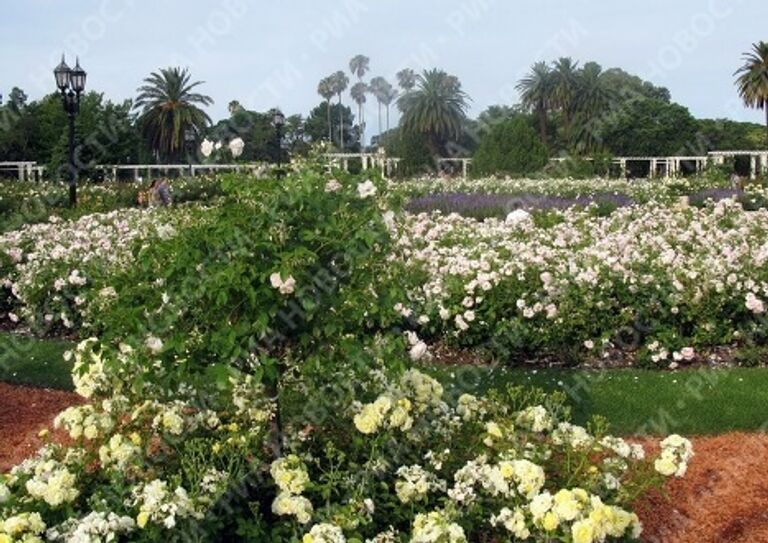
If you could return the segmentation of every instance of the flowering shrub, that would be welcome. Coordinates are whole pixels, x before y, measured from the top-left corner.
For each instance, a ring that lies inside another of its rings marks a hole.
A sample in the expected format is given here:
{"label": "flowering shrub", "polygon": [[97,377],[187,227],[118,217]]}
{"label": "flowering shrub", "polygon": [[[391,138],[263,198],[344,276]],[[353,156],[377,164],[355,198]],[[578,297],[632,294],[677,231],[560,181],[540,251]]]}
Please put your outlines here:
{"label": "flowering shrub", "polygon": [[420,324],[425,334],[444,334],[465,345],[481,346],[504,359],[518,355],[571,352],[578,345],[585,356],[617,347],[633,349],[645,346],[638,354],[641,363],[670,365],[695,359],[699,349],[752,339],[761,342],[764,301],[768,295],[766,224],[768,213],[764,210],[748,212],[731,199],[701,208],[674,208],[653,204],[625,207],[606,217],[593,217],[588,210],[557,211],[558,221],[549,227],[538,226],[528,218],[515,215],[514,220],[480,222],[455,215],[423,214],[404,218],[398,242],[400,257],[421,272],[417,286],[415,279],[403,315]]}

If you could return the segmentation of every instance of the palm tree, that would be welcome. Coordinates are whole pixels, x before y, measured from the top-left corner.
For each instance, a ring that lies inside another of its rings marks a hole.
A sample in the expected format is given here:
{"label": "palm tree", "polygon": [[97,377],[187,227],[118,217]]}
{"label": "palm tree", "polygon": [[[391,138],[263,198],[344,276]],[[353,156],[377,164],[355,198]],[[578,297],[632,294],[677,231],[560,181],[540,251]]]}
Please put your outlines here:
{"label": "palm tree", "polygon": [[578,62],[574,62],[570,57],[562,57],[554,63],[552,76],[553,78],[553,105],[559,109],[563,114],[565,130],[565,138],[568,143],[571,143],[572,129],[572,121],[575,110],[575,105],[578,82]]}
{"label": "palm tree", "polygon": [[138,89],[138,96],[133,107],[142,111],[138,120],[143,134],[159,157],[178,160],[183,150],[185,131],[189,129],[201,132],[211,123],[211,119],[199,106],[210,106],[214,101],[208,96],[192,91],[204,82],[199,81],[192,83],[189,70],[172,66],[153,73],[144,80],[145,84]]}
{"label": "palm tree", "polygon": [[[349,79],[343,71],[337,71],[331,76],[331,83],[333,91],[338,97],[338,102],[340,106],[342,106],[342,95],[349,85]],[[344,148],[344,134],[343,111],[343,107],[340,107],[339,110],[340,123],[339,128],[339,146],[342,151]]]}
{"label": "palm tree", "polygon": [[367,86],[363,83],[362,78],[369,70],[370,59],[366,55],[358,54],[350,60],[349,67],[352,74],[357,76],[359,82],[350,89],[353,99],[358,105],[359,143],[362,151],[363,144],[365,140],[365,124],[363,104],[367,101],[365,95],[368,90]]}
{"label": "palm tree", "polygon": [[736,83],[740,97],[748,107],[765,110],[766,116],[766,143],[768,147],[768,43],[763,41],[753,44],[751,51],[743,54],[744,65],[734,73],[738,76]]}
{"label": "palm tree", "polygon": [[417,75],[413,69],[405,68],[396,73],[396,75],[399,85],[405,93],[410,92],[415,86],[417,82]]}
{"label": "palm tree", "polygon": [[390,106],[398,96],[399,94],[398,90],[387,82],[387,86],[383,89],[382,94],[382,102],[386,109],[386,131],[389,132],[390,128]]}
{"label": "palm tree", "polygon": [[377,100],[378,106],[378,135],[381,136],[382,132],[382,106],[386,88],[389,84],[386,79],[380,76],[377,76],[372,79],[369,86],[371,92]]}
{"label": "palm tree", "polygon": [[366,102],[366,95],[368,91],[368,85],[360,80],[352,86],[350,90],[351,96],[358,106],[358,115],[360,131],[360,140],[359,142],[362,150],[364,139],[364,133],[365,127],[363,117],[363,106]]}
{"label": "palm tree", "polygon": [[614,93],[606,82],[605,74],[600,65],[594,62],[589,62],[578,72],[577,87],[574,106],[575,112],[579,120],[577,124],[576,145],[587,151],[594,150],[598,137],[596,133],[597,125],[593,121],[598,114],[609,109],[610,104],[614,97]]}
{"label": "palm tree", "polygon": [[425,71],[417,78],[417,85],[413,90],[402,95],[398,101],[398,107],[402,112],[401,127],[408,132],[425,134],[431,151],[434,155],[439,156],[447,139],[460,139],[466,118],[469,97],[462,89],[458,79],[441,70],[434,69]]}
{"label": "palm tree", "polygon": [[243,108],[239,101],[235,100],[233,100],[229,102],[228,106],[228,110],[231,116],[235,114],[237,112],[242,110]]}
{"label": "palm tree", "polygon": [[332,143],[333,138],[332,137],[331,110],[331,100],[335,94],[331,75],[320,80],[317,89],[318,94],[325,100],[327,115],[328,137],[329,143]]}
{"label": "palm tree", "polygon": [[361,81],[363,77],[369,70],[370,59],[366,56],[362,55],[357,55],[351,59],[349,64],[350,72],[355,76]]}
{"label": "palm tree", "polygon": [[530,73],[519,82],[516,88],[521,94],[522,102],[525,107],[533,111],[538,119],[540,135],[542,142],[547,146],[547,116],[553,100],[553,79],[551,70],[546,62],[541,61],[534,64]]}

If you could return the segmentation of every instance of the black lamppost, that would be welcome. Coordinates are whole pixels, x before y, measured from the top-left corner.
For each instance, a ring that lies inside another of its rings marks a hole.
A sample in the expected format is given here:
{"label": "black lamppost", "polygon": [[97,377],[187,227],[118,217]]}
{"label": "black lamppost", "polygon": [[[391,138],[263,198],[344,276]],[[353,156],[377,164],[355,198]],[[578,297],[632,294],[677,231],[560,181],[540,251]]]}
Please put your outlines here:
{"label": "black lamppost", "polygon": [[196,138],[196,134],[195,130],[191,128],[187,128],[184,132],[184,136],[186,147],[190,175],[193,175],[193,156],[195,145]]}
{"label": "black lamppost", "polygon": [[283,177],[283,172],[281,167],[282,161],[282,138],[283,136],[282,131],[285,124],[285,117],[279,109],[275,109],[273,112],[273,125],[275,128],[275,132],[277,156],[277,178],[279,179]]}
{"label": "black lamppost", "polygon": [[75,162],[75,118],[79,111],[80,98],[85,88],[87,73],[79,66],[79,59],[77,59],[75,68],[71,69],[67,66],[63,55],[59,66],[55,68],[54,73],[57,86],[61,94],[64,109],[68,117],[69,123],[69,186],[70,206],[75,207],[77,203],[77,178],[78,174]]}

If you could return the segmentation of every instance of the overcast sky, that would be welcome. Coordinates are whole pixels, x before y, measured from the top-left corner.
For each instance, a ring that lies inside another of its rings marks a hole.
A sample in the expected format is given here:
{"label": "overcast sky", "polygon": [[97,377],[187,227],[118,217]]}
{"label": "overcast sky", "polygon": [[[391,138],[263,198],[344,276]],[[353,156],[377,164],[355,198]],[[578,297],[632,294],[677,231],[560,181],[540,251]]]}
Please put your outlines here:
{"label": "overcast sky", "polygon": [[215,120],[225,116],[228,101],[236,99],[250,109],[265,110],[277,105],[287,113],[306,113],[320,101],[315,89],[320,78],[339,69],[347,71],[349,58],[361,52],[372,59],[369,77],[382,75],[394,83],[394,74],[403,67],[440,67],[458,76],[471,97],[473,117],[491,104],[513,104],[519,99],[513,87],[533,62],[567,55],[581,61],[595,60],[605,68],[618,66],[670,89],[674,100],[687,106],[698,117],[722,117],[763,122],[763,114],[745,109],[736,97],[732,74],[753,42],[767,39],[768,1],[764,0],[366,0],[82,0],[25,0],[3,3],[0,19],[0,55],[1,63],[0,90],[6,97],[12,86],[20,86],[34,99],[55,89],[51,71],[64,50],[69,58],[78,55],[88,74],[88,88],[120,100],[133,97],[143,78],[156,68],[172,65],[189,66],[195,79],[206,80],[203,90],[217,102],[208,111]]}

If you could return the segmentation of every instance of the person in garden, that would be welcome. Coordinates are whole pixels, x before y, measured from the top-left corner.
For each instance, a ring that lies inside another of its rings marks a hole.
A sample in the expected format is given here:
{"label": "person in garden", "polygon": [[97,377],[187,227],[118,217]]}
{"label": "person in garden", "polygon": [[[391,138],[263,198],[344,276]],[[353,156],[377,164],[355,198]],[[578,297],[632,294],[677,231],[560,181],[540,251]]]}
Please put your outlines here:
{"label": "person in garden", "polygon": [[170,187],[167,180],[163,179],[155,179],[152,182],[148,190],[139,194],[139,204],[152,206],[153,205],[170,206],[172,202]]}

